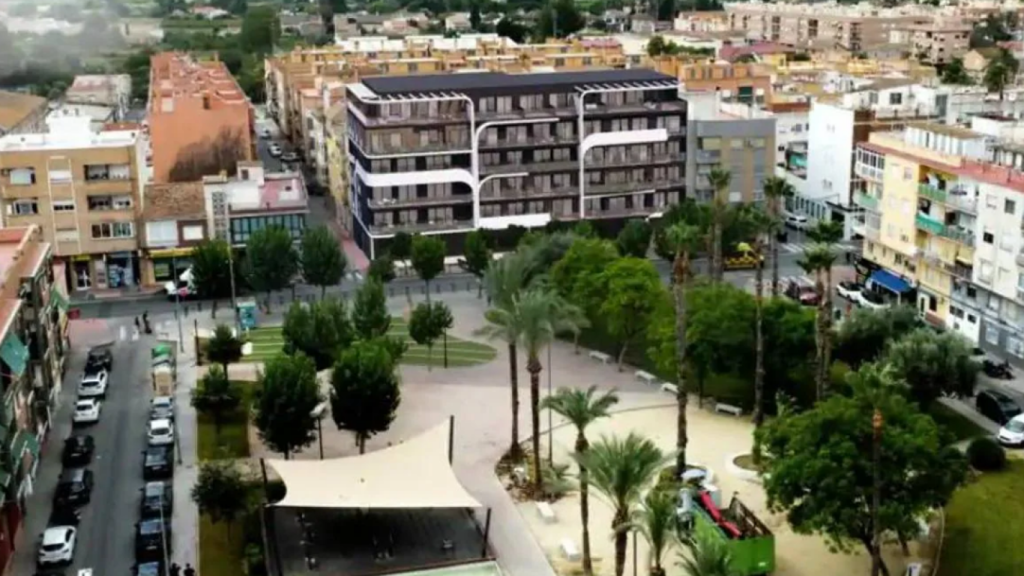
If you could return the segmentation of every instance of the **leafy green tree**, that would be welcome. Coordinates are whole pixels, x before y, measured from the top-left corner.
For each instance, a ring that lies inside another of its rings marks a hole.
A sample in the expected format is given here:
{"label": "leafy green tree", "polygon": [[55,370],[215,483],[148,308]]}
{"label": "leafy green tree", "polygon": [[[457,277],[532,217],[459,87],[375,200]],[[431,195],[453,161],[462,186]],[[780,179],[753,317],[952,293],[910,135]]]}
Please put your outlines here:
{"label": "leafy green tree", "polygon": [[446,250],[443,240],[437,237],[417,235],[413,238],[411,258],[411,265],[425,284],[426,301],[430,302],[430,282],[444,270],[444,261]]}
{"label": "leafy green tree", "polygon": [[387,284],[396,278],[394,262],[389,255],[380,255],[371,261],[367,271],[367,277],[377,280],[383,284]]}
{"label": "leafy green tree", "polygon": [[987,89],[990,93],[997,92],[1001,100],[1004,98],[1006,86],[1012,84],[1019,68],[1019,63],[1013,55],[1009,51],[1004,48],[1000,48],[999,54],[988,62],[983,77],[983,82]]}
{"label": "leafy green tree", "polygon": [[401,262],[410,260],[412,255],[413,236],[406,232],[397,232],[388,247],[388,253],[392,260]]}
{"label": "leafy green tree", "polygon": [[602,275],[605,269],[619,258],[615,247],[610,241],[594,238],[579,238],[574,242],[566,253],[552,268],[550,278],[559,295],[582,309],[589,318],[596,318],[604,295],[604,287]]}
{"label": "leafy green tree", "polygon": [[482,230],[475,230],[467,234],[464,245],[464,263],[466,269],[478,279],[478,298],[482,297],[483,291],[483,277],[493,257],[492,253],[488,245],[486,237]]}
{"label": "leafy green tree", "polygon": [[731,174],[727,169],[717,166],[710,171],[707,177],[713,189],[713,195],[711,205],[711,218],[710,237],[712,243],[711,252],[710,277],[716,281],[721,281],[724,272],[723,265],[723,236],[728,207],[728,194],[731,181]]}
{"label": "leafy green tree", "polygon": [[565,232],[555,232],[550,234],[532,233],[523,237],[518,246],[516,252],[522,254],[529,266],[526,283],[529,283],[549,273],[554,265],[564,257],[577,239],[573,234]]}
{"label": "leafy green tree", "polygon": [[572,234],[579,238],[598,238],[598,234],[592,222],[588,220],[581,220],[574,225],[572,229]]}
{"label": "leafy green tree", "polygon": [[378,279],[370,277],[362,284],[356,293],[351,316],[352,321],[357,337],[366,340],[386,336],[391,326],[391,316],[387,309],[383,285]]}
{"label": "leafy green tree", "polygon": [[942,68],[941,81],[943,84],[962,85],[970,85],[974,83],[964,66],[963,58],[954,58]]}
{"label": "leafy green tree", "polygon": [[356,336],[344,302],[335,298],[325,298],[324,300],[310,304],[294,302],[286,313],[282,330],[285,352],[289,354],[302,353],[313,360],[318,371],[331,367],[339,353],[350,345]]}
{"label": "leafy green tree", "polygon": [[360,341],[342,353],[332,373],[331,408],[332,416],[338,428],[352,431],[356,436],[361,454],[365,452],[366,440],[376,434],[387,430],[393,421],[400,401],[400,391],[396,368],[397,361],[385,345],[378,341]]}
{"label": "leafy green tree", "polygon": [[665,576],[666,572],[662,565],[665,552],[674,544],[674,537],[678,523],[677,496],[672,490],[655,488],[648,491],[644,497],[639,508],[634,510],[629,525],[643,535],[650,548],[650,564],[648,572],[649,576]]}
{"label": "leafy green tree", "polygon": [[909,306],[898,306],[879,310],[868,308],[859,308],[846,318],[840,326],[836,338],[836,357],[854,368],[866,362],[871,362],[879,359],[889,344],[921,326],[921,322],[915,309]]}
{"label": "leafy green tree", "polygon": [[206,416],[212,420],[215,427],[215,435],[219,438],[220,432],[226,416],[239,408],[242,399],[240,391],[230,382],[226,373],[220,366],[214,365],[207,372],[198,382],[198,386],[191,391],[191,405],[199,413]]}
{"label": "leafy green tree", "polygon": [[[781,222],[782,210],[786,199],[795,196],[795,189],[791,183],[779,176],[770,176],[765,181],[763,187],[769,213],[777,222]],[[769,238],[769,248],[772,267],[771,281],[772,297],[779,297],[779,243],[778,234],[772,234]]]}
{"label": "leafy green tree", "polygon": [[210,362],[220,364],[223,368],[226,375],[229,364],[237,362],[241,359],[243,343],[240,339],[236,337],[233,329],[226,325],[221,324],[216,326],[212,335],[206,344],[205,356]]}
{"label": "leafy green tree", "polygon": [[617,359],[618,368],[621,372],[627,350],[640,342],[664,289],[657,271],[649,260],[634,258],[620,258],[607,267],[603,275],[603,282],[607,287],[605,298],[600,307],[600,313],[609,331],[621,343]]}
{"label": "leafy green tree", "polygon": [[255,292],[266,293],[266,309],[270,311],[270,293],[276,290],[283,290],[291,284],[299,269],[297,256],[291,235],[285,228],[278,226],[270,226],[253,232],[247,242],[245,262],[248,282]]}
{"label": "leafy green tree", "polygon": [[442,302],[431,303],[426,302],[418,305],[412,312],[409,322],[409,335],[417,344],[424,345],[428,347],[428,371],[432,366],[432,349],[435,341],[443,336],[446,331],[451,328],[453,320],[451,313],[447,306]]}
{"label": "leafy green tree", "polygon": [[307,283],[321,287],[321,299],[325,296],[327,286],[336,285],[340,282],[345,272],[347,261],[341,249],[338,241],[326,226],[321,225],[305,231],[301,243],[301,266],[303,276]]}
{"label": "leafy green tree", "polygon": [[221,460],[201,463],[196,481],[190,492],[191,499],[197,506],[200,512],[208,517],[212,523],[227,523],[229,542],[231,539],[232,527],[235,522],[247,509],[250,493],[250,488],[234,460]]}
{"label": "leafy green tree", "polygon": [[653,231],[650,225],[644,220],[630,220],[621,231],[617,238],[617,246],[620,254],[623,256],[639,258],[646,258],[650,244]]}
{"label": "leafy green tree", "polygon": [[956,332],[937,332],[929,328],[919,328],[889,343],[883,359],[893,368],[894,375],[908,385],[911,398],[918,402],[922,409],[926,409],[933,401],[941,396],[968,397],[973,396],[979,365],[971,358],[972,346]]}
{"label": "leafy green tree", "polygon": [[203,241],[194,248],[191,257],[192,283],[198,296],[204,299],[213,299],[212,312],[212,317],[216,318],[217,304],[217,299],[230,297],[231,280],[230,275],[231,267],[229,262],[230,256],[228,244],[222,240],[213,239]]}
{"label": "leafy green tree", "polygon": [[683,568],[686,576],[738,576],[731,553],[725,541],[709,536],[703,536],[699,534],[693,534],[681,539],[685,552],[681,550],[679,554],[677,565]]}
{"label": "leafy green tree", "polygon": [[631,519],[644,491],[649,488],[659,471],[666,463],[666,456],[649,440],[631,432],[626,438],[603,437],[595,443],[583,454],[573,454],[574,458],[589,472],[590,484],[603,495],[614,511],[611,526],[614,542],[614,563],[616,576],[623,576],[625,565],[628,532],[623,529]]}
{"label": "leafy green tree", "polygon": [[276,7],[271,5],[257,5],[248,9],[243,18],[239,37],[240,45],[246,52],[264,55],[272,52],[277,44],[281,33],[280,21]]}
{"label": "leafy green tree", "polygon": [[290,355],[282,353],[272,358],[264,364],[264,369],[259,375],[259,389],[254,408],[254,423],[264,444],[272,450],[283,454],[286,460],[296,451],[308,446],[315,439],[316,419],[312,413],[322,401],[316,374],[316,366],[313,360],[301,353]]}
{"label": "leafy green tree", "polygon": [[[552,410],[570,422],[576,429],[577,433],[574,450],[577,455],[585,455],[589,447],[589,442],[586,436],[586,428],[595,421],[609,416],[609,409],[619,401],[614,390],[599,394],[595,385],[585,391],[571,388],[559,388],[554,395],[546,397],[541,404],[541,408]],[[590,543],[589,520],[589,495],[588,472],[581,460],[577,460],[580,498],[580,509],[582,528],[582,567],[584,575],[591,576],[593,572]]]}
{"label": "leafy green tree", "polygon": [[[904,541],[918,530],[918,519],[927,512],[946,505],[954,490],[965,480],[966,465],[963,455],[954,447],[948,445],[933,420],[897,392],[899,384],[890,370],[868,363],[849,376],[852,392],[850,396],[833,394],[803,413],[786,410],[757,430],[755,447],[772,457],[762,460],[767,472],[763,477],[771,511],[784,513],[796,533],[819,533],[837,550],[850,551],[855,544],[863,545],[871,556],[881,562],[880,552],[873,547],[872,501],[875,489],[880,490],[880,506],[877,512],[880,532],[893,534]],[[874,468],[873,448],[875,433],[872,423],[876,410],[882,419],[879,446],[878,469]],[[877,472],[879,482],[874,481],[873,472]]]}

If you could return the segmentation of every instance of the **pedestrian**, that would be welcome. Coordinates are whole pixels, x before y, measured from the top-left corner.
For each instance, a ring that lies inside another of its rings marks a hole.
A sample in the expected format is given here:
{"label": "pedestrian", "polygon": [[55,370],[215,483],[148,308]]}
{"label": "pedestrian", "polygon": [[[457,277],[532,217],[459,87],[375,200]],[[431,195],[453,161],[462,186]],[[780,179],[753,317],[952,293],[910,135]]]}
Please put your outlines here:
{"label": "pedestrian", "polygon": [[195,576],[195,571],[191,564],[187,563],[185,568],[184,571],[184,576]]}
{"label": "pedestrian", "polygon": [[180,566],[176,563],[172,563],[169,570],[170,576],[179,576],[180,572]]}
{"label": "pedestrian", "polygon": [[137,332],[140,328],[140,321],[138,316],[135,316],[134,319],[134,324]]}

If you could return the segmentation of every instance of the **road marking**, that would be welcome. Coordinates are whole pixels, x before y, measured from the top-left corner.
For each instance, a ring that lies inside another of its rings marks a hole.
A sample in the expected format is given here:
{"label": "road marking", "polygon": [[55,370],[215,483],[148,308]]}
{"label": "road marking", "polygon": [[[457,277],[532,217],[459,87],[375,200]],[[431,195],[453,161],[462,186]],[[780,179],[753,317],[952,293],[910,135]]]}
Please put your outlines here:
{"label": "road marking", "polygon": [[119,340],[121,341],[125,341],[127,337],[127,333],[126,326],[120,326],[119,331]]}

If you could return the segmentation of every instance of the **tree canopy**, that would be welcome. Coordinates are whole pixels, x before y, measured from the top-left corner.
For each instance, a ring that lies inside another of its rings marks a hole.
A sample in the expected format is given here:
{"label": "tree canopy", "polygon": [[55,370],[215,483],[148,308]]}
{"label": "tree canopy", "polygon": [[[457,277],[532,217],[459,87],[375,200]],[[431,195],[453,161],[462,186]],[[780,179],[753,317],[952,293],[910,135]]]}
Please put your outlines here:
{"label": "tree canopy", "polygon": [[663,297],[665,291],[657,272],[650,260],[626,257],[612,262],[603,273],[601,280],[607,291],[599,310],[609,331],[621,342],[619,357],[620,366],[630,345],[638,344],[646,329],[652,314]]}
{"label": "tree canopy", "polygon": [[284,342],[284,351],[289,354],[301,352],[313,360],[318,371],[331,367],[339,353],[351,344],[355,336],[344,301],[334,298],[326,298],[323,300],[309,304],[294,301],[285,315],[282,335]]}
{"label": "tree canopy", "polygon": [[929,328],[919,328],[888,344],[884,358],[891,366],[895,375],[907,384],[911,397],[925,407],[940,396],[969,397],[973,395],[979,365],[971,358],[972,346],[956,332],[937,332]]}
{"label": "tree canopy", "polygon": [[269,294],[272,291],[285,289],[289,286],[299,270],[298,259],[290,232],[281,226],[269,226],[253,232],[246,245],[246,260],[248,282],[255,291]]}
{"label": "tree canopy", "polygon": [[376,434],[387,430],[394,419],[400,400],[400,392],[396,368],[397,361],[385,345],[378,341],[360,341],[342,353],[332,373],[331,414],[338,428],[352,431],[363,454],[366,440]]}
{"label": "tree canopy", "polygon": [[352,323],[357,337],[365,340],[386,336],[391,325],[391,316],[387,309],[383,285],[377,278],[371,277],[366,279],[357,291],[354,299],[351,317]]}
{"label": "tree canopy", "polygon": [[254,423],[262,440],[271,450],[282,453],[288,460],[293,453],[312,443],[315,438],[316,419],[312,414],[322,400],[316,375],[316,367],[313,360],[299,352],[294,355],[279,354],[266,362],[259,376],[260,389],[254,407]]}
{"label": "tree canopy", "polygon": [[619,234],[617,238],[617,246],[620,254],[624,256],[629,256],[637,258],[646,258],[650,244],[653,231],[650,225],[645,220],[635,219],[629,221]]}
{"label": "tree canopy", "polygon": [[231,272],[229,247],[226,241],[217,239],[209,239],[201,242],[194,248],[191,256],[192,282],[199,297],[210,299],[224,298],[230,295],[231,279]]}
{"label": "tree canopy", "polygon": [[301,266],[303,276],[306,282],[312,285],[321,287],[321,298],[325,293],[326,287],[339,284],[345,272],[347,261],[341,250],[339,242],[326,226],[319,226],[305,230],[301,243]]}

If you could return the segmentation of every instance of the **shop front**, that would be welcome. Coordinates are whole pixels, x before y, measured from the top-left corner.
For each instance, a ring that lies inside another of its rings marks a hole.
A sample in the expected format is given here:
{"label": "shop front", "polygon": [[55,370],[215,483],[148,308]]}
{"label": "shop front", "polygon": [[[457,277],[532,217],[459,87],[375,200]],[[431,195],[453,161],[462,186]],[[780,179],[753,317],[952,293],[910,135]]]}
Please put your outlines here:
{"label": "shop front", "polygon": [[[104,259],[105,263],[107,282],[108,288],[115,289],[129,287],[137,285],[137,269],[135,256],[133,252],[128,251],[126,252],[116,252],[106,255]],[[99,262],[97,262],[97,268],[99,268]]]}
{"label": "shop front", "polygon": [[93,286],[93,280],[92,257],[89,255],[79,255],[71,257],[69,269],[70,273],[69,284],[75,291],[90,290]]}
{"label": "shop front", "polygon": [[154,285],[162,285],[176,278],[180,278],[182,273],[192,265],[192,248],[174,248],[176,249],[152,250],[148,251],[148,270],[144,270],[143,283]]}

